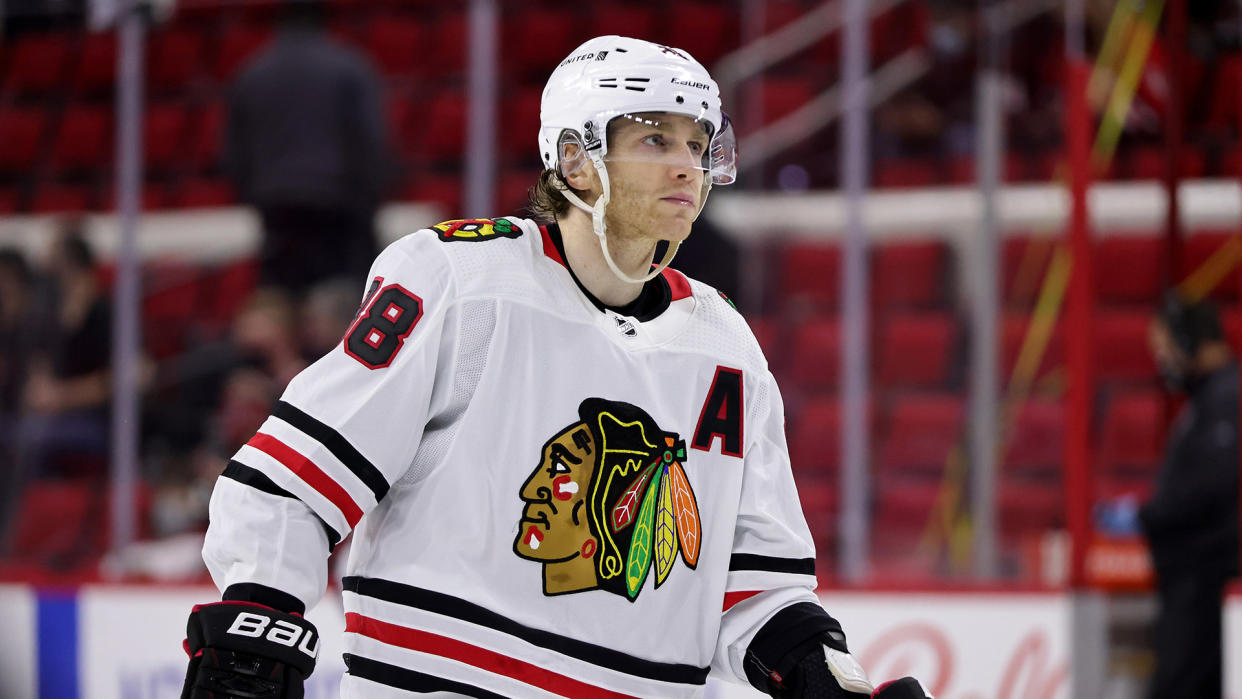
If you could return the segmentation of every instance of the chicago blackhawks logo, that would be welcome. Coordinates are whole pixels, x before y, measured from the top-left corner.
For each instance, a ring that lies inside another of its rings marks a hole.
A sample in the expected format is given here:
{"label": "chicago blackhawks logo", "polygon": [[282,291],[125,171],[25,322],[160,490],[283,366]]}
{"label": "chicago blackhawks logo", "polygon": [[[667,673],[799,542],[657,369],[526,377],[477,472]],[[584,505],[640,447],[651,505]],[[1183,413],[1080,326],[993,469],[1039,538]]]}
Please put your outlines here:
{"label": "chicago blackhawks logo", "polygon": [[501,218],[496,220],[486,219],[477,219],[455,220],[440,223],[432,226],[442,241],[469,241],[476,242],[501,238],[518,238],[522,233],[522,229],[507,219]]}
{"label": "chicago blackhawks logo", "polygon": [[701,540],[701,524],[696,498],[682,465],[687,457],[685,442],[675,433],[665,432],[641,408],[625,403],[589,397],[578,406],[579,418],[544,444],[540,461],[523,485],[519,496],[526,503],[513,549],[518,556],[543,563],[544,594],[554,595],[602,589],[635,601],[654,566],[656,589],[666,581],[678,556],[691,570],[697,566]]}

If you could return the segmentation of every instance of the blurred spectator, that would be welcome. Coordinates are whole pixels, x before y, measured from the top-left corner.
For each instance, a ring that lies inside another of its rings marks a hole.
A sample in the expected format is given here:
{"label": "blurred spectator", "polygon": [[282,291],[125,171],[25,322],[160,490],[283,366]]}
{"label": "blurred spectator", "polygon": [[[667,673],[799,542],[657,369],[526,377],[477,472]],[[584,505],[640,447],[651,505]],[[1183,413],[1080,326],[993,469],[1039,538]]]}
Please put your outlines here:
{"label": "blurred spectator", "polygon": [[229,337],[222,342],[200,347],[160,369],[159,385],[178,386],[178,390],[157,398],[157,405],[148,406],[148,462],[155,466],[152,522],[155,536],[164,537],[204,531],[207,521],[207,506],[212,486],[230,457],[261,427],[287,382],[305,366],[298,343],[298,318],[294,304],[286,293],[270,288],[256,292],[238,312]]}
{"label": "blurred spectator", "polygon": [[1221,697],[1222,687],[1222,598],[1226,580],[1238,572],[1239,540],[1238,496],[1239,488],[1239,377],[1237,363],[1224,337],[1216,310],[1207,302],[1187,303],[1170,292],[1150,327],[1150,342],[1156,361],[1171,390],[1188,394],[1188,400],[1171,427],[1165,458],[1150,501],[1139,508],[1139,521],[1150,546],[1157,579],[1159,607],[1156,629],[1157,663],[1149,697]]}
{"label": "blurred spectator", "polygon": [[13,467],[15,460],[14,440],[17,432],[21,390],[30,348],[32,330],[34,326],[32,308],[33,296],[31,271],[25,257],[15,248],[0,249],[0,487],[0,533],[4,532],[17,495],[20,491],[20,474]]}
{"label": "blurred spectator", "polygon": [[107,449],[111,345],[111,309],[98,284],[93,253],[79,231],[72,225],[57,234],[46,266],[53,286],[51,307],[40,312],[55,322],[37,341],[38,353],[31,353],[21,394],[21,415],[15,440],[18,460],[25,477],[66,475],[66,469],[100,466]]}
{"label": "blurred spectator", "polygon": [[357,283],[340,281],[321,284],[310,290],[303,305],[300,324],[301,336],[300,340],[302,355],[308,361],[316,360],[341,344],[345,333],[357,312],[362,291]]}
{"label": "blurred spectator", "polygon": [[33,291],[32,286],[32,272],[23,254],[14,248],[0,249],[0,421],[6,416],[13,416],[19,407],[20,391],[31,340]]}
{"label": "blurred spectator", "polygon": [[358,53],[334,43],[321,28],[319,4],[306,0],[288,3],[287,17],[276,39],[245,68],[231,88],[226,134],[226,166],[243,200],[258,209],[265,232],[260,254],[260,285],[280,287],[298,293],[323,280],[344,276],[354,281],[363,278],[377,252],[373,219],[384,192],[387,171],[385,122],[382,115],[380,82],[372,67]]}

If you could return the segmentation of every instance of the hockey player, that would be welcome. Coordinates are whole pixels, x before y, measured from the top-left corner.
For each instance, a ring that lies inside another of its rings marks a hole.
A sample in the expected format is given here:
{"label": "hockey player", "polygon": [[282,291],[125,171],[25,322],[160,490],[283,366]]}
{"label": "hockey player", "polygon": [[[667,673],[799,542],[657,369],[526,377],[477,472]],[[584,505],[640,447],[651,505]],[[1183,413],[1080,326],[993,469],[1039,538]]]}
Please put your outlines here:
{"label": "hockey player", "polygon": [[[343,592],[346,620],[344,697],[464,696],[700,697],[710,669],[778,697],[867,697],[875,690],[849,652],[842,628],[817,602],[812,544],[790,472],[780,394],[747,324],[722,294],[667,267],[713,187],[734,180],[737,150],[716,84],[701,65],[677,49],[614,35],[583,43],[554,70],[544,90],[538,141],[546,170],[532,199],[550,217],[545,225],[519,218],[446,222],[401,239],[376,258],[359,312],[340,345],[292,380],[268,422],[236,455],[215,486],[204,556],[224,601],[196,607],[189,619],[187,649],[191,656],[183,697],[301,697],[303,680],[313,669],[318,638],[302,614],[326,589],[326,558],[337,543],[354,532]],[[908,677],[874,694],[889,699],[925,696],[918,683]]]}

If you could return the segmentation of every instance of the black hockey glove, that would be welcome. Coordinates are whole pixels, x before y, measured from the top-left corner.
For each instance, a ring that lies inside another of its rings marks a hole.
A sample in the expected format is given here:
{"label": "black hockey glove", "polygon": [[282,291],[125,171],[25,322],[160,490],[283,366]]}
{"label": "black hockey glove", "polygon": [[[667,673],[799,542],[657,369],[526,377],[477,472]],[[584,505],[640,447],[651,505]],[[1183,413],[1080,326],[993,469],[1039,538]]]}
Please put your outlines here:
{"label": "black hockey glove", "polygon": [[864,671],[851,656],[826,643],[816,648],[811,648],[794,667],[790,675],[784,676],[771,696],[781,699],[861,699],[868,697],[875,699],[930,699],[915,678],[908,677],[885,683],[872,691]]}
{"label": "black hockey glove", "polygon": [[859,699],[870,697],[877,699],[928,699],[918,682],[908,677],[884,685],[878,690],[874,689],[862,668],[849,652],[841,626],[816,603],[799,603],[781,610],[761,628],[749,645],[744,662],[747,678],[753,686],[777,699]]}
{"label": "black hockey glove", "polygon": [[195,606],[189,618],[184,648],[191,657],[181,699],[304,699],[304,681],[313,671],[319,645],[319,638],[315,627],[300,616],[281,612],[269,607],[249,602],[228,601]]}

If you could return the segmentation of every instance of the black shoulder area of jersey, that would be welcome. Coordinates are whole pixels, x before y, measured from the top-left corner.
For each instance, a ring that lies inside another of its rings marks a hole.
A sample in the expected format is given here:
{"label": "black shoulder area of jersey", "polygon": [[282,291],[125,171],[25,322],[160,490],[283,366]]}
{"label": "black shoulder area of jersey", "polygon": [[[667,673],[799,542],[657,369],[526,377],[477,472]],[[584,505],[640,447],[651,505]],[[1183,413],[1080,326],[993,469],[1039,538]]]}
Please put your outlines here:
{"label": "black shoulder area of jersey", "polygon": [[504,238],[515,239],[521,236],[523,232],[520,226],[505,217],[495,219],[467,219],[447,221],[431,226],[431,230],[435,231],[442,242],[483,242]]}

